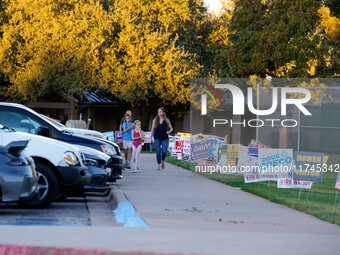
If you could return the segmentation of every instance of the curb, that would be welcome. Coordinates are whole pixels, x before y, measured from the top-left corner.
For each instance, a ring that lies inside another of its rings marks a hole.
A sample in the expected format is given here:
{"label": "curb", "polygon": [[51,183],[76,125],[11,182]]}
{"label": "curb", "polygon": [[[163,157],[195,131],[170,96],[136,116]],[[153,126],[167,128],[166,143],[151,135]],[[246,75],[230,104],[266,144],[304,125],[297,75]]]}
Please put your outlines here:
{"label": "curb", "polygon": [[123,225],[123,227],[142,228],[149,228],[148,224],[141,218],[139,217],[137,212],[135,208],[122,191],[117,186],[113,186],[111,190],[110,195],[115,206],[115,208],[112,212],[114,216],[117,223]]}

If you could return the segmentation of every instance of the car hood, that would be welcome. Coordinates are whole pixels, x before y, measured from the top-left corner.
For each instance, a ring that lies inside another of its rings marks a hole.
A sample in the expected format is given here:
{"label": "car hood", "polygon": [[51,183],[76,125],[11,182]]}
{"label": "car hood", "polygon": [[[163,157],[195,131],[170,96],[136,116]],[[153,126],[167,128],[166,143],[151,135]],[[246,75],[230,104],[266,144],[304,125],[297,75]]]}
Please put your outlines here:
{"label": "car hood", "polygon": [[25,150],[30,156],[34,157],[34,156],[46,158],[50,161],[55,165],[61,165],[64,157],[63,156],[65,152],[69,151],[74,153],[78,158],[79,162],[82,162],[81,152],[78,148],[70,144],[53,139],[37,135],[26,133],[7,130],[0,130],[0,132],[3,132],[2,139],[3,137],[3,144],[7,144],[13,141],[24,140],[30,140]]}
{"label": "car hood", "polygon": [[110,156],[104,153],[99,151],[100,150],[93,149],[89,147],[80,145],[73,145],[76,147],[83,153],[95,155],[101,158],[106,161],[108,161],[110,158]]}
{"label": "car hood", "polygon": [[67,130],[65,131],[69,132],[73,134],[77,134],[91,136],[97,137],[101,138],[106,139],[106,136],[103,134],[97,131],[85,129],[71,128],[66,127],[62,129]]}

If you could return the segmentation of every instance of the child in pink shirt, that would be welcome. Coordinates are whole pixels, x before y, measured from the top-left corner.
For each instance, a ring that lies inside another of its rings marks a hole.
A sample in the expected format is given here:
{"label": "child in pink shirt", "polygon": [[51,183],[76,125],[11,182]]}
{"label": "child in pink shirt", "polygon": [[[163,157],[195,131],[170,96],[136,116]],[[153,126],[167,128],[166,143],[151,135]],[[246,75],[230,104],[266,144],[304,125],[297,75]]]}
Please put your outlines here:
{"label": "child in pink shirt", "polygon": [[133,155],[133,159],[135,166],[134,165],[134,170],[133,172],[135,173],[140,171],[138,164],[140,154],[142,147],[142,142],[143,132],[141,129],[141,122],[138,120],[137,119],[134,123],[135,128],[132,132],[133,146],[132,145]]}

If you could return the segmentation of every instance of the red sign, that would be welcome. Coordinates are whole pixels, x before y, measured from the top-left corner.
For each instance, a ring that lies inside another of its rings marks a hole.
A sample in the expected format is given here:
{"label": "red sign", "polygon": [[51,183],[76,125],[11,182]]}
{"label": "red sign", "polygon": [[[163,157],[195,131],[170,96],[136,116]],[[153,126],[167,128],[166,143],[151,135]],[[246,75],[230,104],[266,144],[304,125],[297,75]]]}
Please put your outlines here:
{"label": "red sign", "polygon": [[252,139],[249,145],[249,147],[262,148],[266,149],[270,149],[271,148],[267,146],[253,139]]}
{"label": "red sign", "polygon": [[184,141],[182,140],[180,141],[175,141],[175,149],[177,154],[181,153],[182,147],[183,149]]}

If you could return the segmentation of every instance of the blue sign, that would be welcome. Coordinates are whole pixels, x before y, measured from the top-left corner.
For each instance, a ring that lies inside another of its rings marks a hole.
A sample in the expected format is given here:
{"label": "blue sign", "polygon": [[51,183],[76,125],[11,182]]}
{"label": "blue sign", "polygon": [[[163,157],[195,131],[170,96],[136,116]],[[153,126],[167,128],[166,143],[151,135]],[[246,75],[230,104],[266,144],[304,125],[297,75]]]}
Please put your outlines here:
{"label": "blue sign", "polygon": [[310,181],[317,182],[321,182],[322,180],[322,174],[324,155],[323,153],[307,152],[295,152],[295,160],[296,170],[293,174],[293,179],[296,180]]}
{"label": "blue sign", "polygon": [[114,142],[115,142],[114,137],[114,131],[110,131],[103,133],[103,134],[107,136],[109,141]]}
{"label": "blue sign", "polygon": [[258,148],[250,147],[248,147],[248,154],[249,156],[258,157]]}

